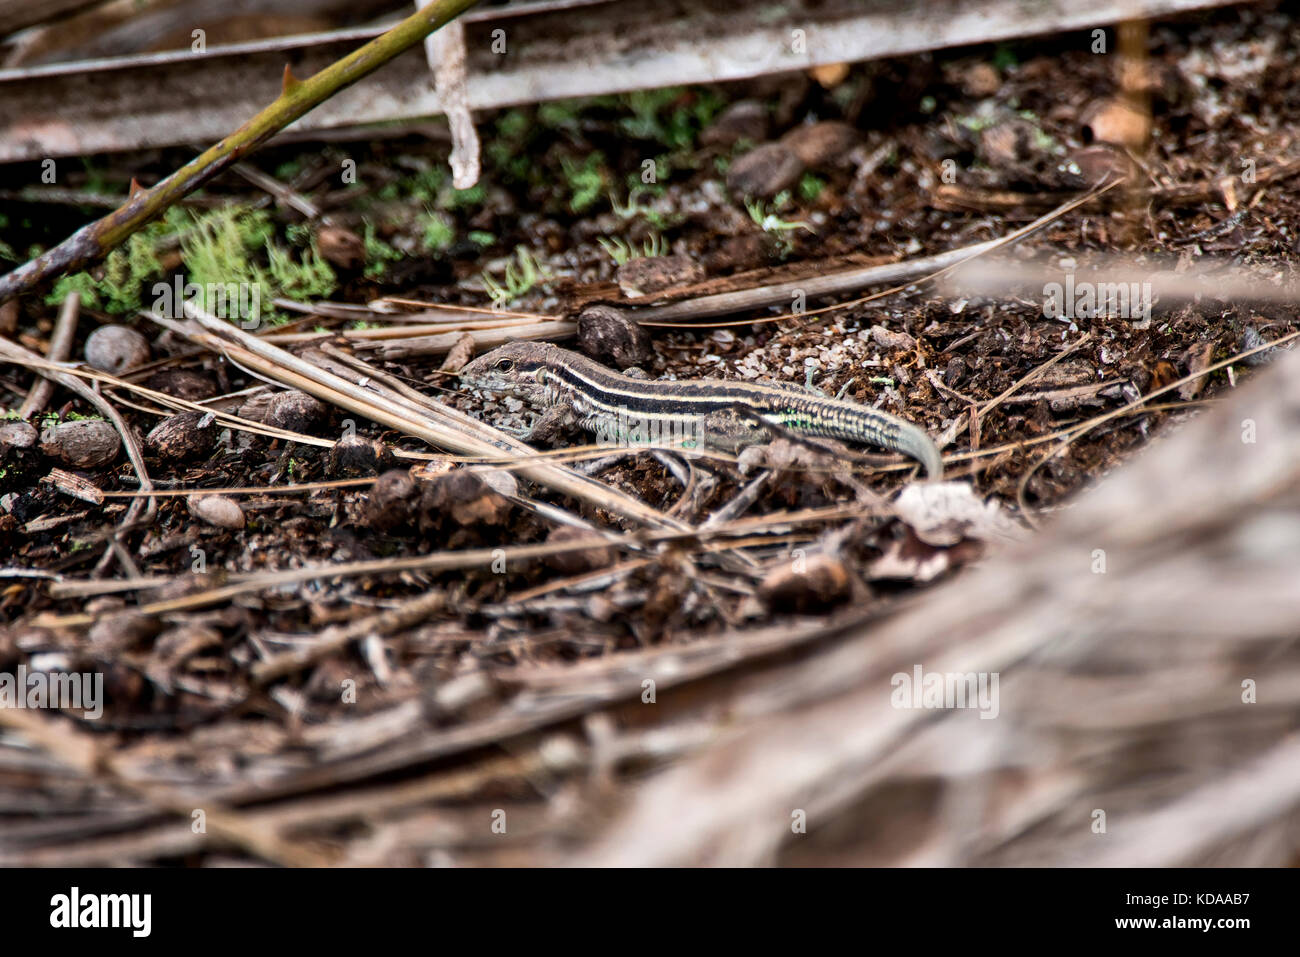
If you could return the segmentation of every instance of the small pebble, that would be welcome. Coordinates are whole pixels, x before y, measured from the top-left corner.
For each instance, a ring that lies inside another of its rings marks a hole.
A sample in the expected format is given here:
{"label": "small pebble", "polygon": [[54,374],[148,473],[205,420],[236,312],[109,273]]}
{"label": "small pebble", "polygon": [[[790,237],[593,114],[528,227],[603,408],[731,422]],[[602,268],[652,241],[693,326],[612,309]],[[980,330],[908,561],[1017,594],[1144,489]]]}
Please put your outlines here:
{"label": "small pebble", "polygon": [[192,515],[209,525],[226,529],[237,530],[245,528],[245,517],[241,508],[233,499],[220,495],[209,494],[187,496],[187,505]]}
{"label": "small pebble", "polygon": [[113,374],[120,374],[143,365],[151,360],[151,352],[147,339],[135,329],[121,325],[112,324],[102,326],[92,332],[85,343],[84,352],[87,363],[93,368]]}
{"label": "small pebble", "polygon": [[603,305],[591,305],[582,310],[578,317],[577,337],[579,349],[595,360],[623,369],[647,363],[653,358],[650,335],[646,329],[635,322],[623,310]]}

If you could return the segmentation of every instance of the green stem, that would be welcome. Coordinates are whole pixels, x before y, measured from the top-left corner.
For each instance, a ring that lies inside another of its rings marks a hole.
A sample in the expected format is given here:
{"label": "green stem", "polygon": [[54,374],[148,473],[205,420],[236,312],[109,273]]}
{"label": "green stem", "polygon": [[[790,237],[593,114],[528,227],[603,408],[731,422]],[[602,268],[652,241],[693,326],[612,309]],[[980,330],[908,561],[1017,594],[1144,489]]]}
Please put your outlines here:
{"label": "green stem", "polygon": [[388,31],[304,81],[293,80],[286,71],[286,84],[279,98],[226,137],[155,186],[132,196],[125,204],[104,217],[85,226],[46,252],[0,278],[0,303],[59,275],[83,269],[100,259],[185,196],[235,162],[248,156],[274,135],[336,93],[373,72],[471,7],[477,0],[435,0]]}

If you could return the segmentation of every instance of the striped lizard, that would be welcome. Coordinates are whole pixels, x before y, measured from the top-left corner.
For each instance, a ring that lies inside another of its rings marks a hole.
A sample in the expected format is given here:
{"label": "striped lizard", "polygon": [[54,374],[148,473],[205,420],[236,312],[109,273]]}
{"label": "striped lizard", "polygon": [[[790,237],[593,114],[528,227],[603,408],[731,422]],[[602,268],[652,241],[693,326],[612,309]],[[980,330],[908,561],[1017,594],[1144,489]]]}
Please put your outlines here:
{"label": "striped lizard", "polygon": [[468,363],[459,374],[467,386],[518,398],[544,413],[524,438],[537,438],[564,422],[573,422],[597,434],[597,440],[625,444],[701,444],[728,452],[772,440],[769,424],[798,433],[842,439],[903,453],[923,463],[930,480],[941,479],[943,470],[939,450],[928,434],[916,425],[879,410],[848,401],[818,396],[799,388],[770,384],[714,380],[654,381],[618,374],[581,355],[544,342],[519,341],[502,346]]}

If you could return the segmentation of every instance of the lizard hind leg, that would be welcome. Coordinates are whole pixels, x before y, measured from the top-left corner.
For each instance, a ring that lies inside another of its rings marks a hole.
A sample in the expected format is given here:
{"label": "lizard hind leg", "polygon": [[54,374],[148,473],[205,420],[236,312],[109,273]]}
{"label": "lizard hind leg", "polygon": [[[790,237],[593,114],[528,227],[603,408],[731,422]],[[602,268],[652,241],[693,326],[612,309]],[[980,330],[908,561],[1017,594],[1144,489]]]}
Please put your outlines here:
{"label": "lizard hind leg", "polygon": [[770,442],[773,437],[772,431],[759,417],[738,408],[727,408],[708,413],[703,418],[700,429],[703,444],[717,450],[733,453],[749,446]]}

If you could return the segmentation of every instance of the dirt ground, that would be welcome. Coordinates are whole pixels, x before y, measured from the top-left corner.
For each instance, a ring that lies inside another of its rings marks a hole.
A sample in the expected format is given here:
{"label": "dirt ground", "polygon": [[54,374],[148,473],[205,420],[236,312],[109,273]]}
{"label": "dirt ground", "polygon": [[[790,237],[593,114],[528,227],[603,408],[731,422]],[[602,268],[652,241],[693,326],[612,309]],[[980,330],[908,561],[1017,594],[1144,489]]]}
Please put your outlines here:
{"label": "dirt ground", "polygon": [[[918,422],[944,443],[948,480],[967,484],[998,516],[947,541],[889,503],[915,473],[891,460],[782,444],[757,467],[641,451],[598,457],[590,474],[677,519],[697,525],[746,494],[728,518],[755,520],[752,541],[684,542],[638,553],[600,545],[497,568],[417,569],[275,585],[157,614],[131,613],[139,602],[197,595],[252,573],[566,540],[551,505],[614,533],[635,530],[609,511],[523,483],[524,505],[462,468],[436,463],[415,479],[391,452],[438,453],[418,440],[315,402],[285,410],[273,423],[329,441],[354,431],[384,447],[350,462],[335,449],[180,421],[212,438],[144,443],[157,489],[223,490],[241,514],[230,529],[182,494],[159,499],[155,517],[119,538],[140,576],[169,580],[151,592],[55,587],[129,577],[110,543],[139,483],[125,455],[85,467],[43,448],[47,430],[100,413],[60,387],[45,408],[38,447],[0,446],[0,610],[0,669],[60,667],[104,673],[108,704],[101,720],[70,723],[155,779],[221,788],[307,767],[326,730],[413,706],[445,733],[494,713],[515,672],[777,627],[793,629],[852,607],[886,611],[978,561],[1000,534],[1023,538],[1099,480],[1251,376],[1276,353],[1258,352],[1116,416],[1141,396],[1297,330],[1295,306],[1235,303],[1208,296],[1150,302],[1148,315],[1045,316],[1043,282],[1027,278],[999,294],[924,281],[874,301],[781,318],[791,304],[656,329],[642,368],[650,378],[714,378],[805,383]],[[649,290],[679,301],[700,284],[722,291],[934,254],[1002,236],[1102,182],[1126,181],[996,255],[1004,263],[1108,283],[1108,255],[1150,275],[1192,276],[1233,266],[1254,269],[1262,283],[1290,278],[1300,221],[1294,186],[1300,155],[1300,26],[1283,7],[1220,10],[1150,27],[1144,59],[1121,57],[1113,29],[1103,55],[1086,32],[740,83],[535,106],[482,117],[483,186],[456,192],[446,180],[447,141],[437,136],[270,148],[248,161],[310,200],[329,220],[312,224],[281,204],[266,204],[269,235],[305,262],[327,261],[333,288],[302,300],[364,304],[384,296],[483,307],[560,317]],[[245,410],[257,378],[130,314],[111,314],[107,293],[81,310],[73,357],[97,325],[124,322],[145,335],[153,358],[126,378],[190,400],[234,396],[219,407]],[[106,785],[84,793],[38,766],[44,806],[8,819],[22,833],[4,854],[17,861],[71,832],[34,825],[41,816],[139,808]],[[384,361],[356,351],[405,383],[496,424],[524,426],[533,416],[517,402],[464,393],[435,354]],[[92,207],[29,200],[5,202],[0,241],[19,260],[97,215]],[[152,183],[188,157],[168,151],[89,158],[64,187],[123,196],[132,177]],[[407,601],[433,595],[417,617],[347,638],[268,681],[255,667]],[[8,337],[43,354],[56,321],[58,296],[49,288],[0,313]],[[257,187],[228,172],[194,199],[192,214],[267,200]],[[101,852],[108,861],[204,862],[214,850],[157,843]],[[103,391],[142,439],[164,418],[155,404],[107,386]],[[0,405],[16,412],[34,383],[30,369],[0,365]],[[258,332],[345,330],[356,320],[319,311]],[[153,239],[167,277],[198,252],[160,230]],[[57,466],[104,492],[100,504],[74,497],[48,476]],[[0,168],[0,190],[20,191],[39,180],[35,165]],[[6,795],[30,794],[14,764],[0,773]],[[352,839],[325,825],[311,836],[328,850]],[[787,571],[794,553],[809,556],[810,574]],[[336,171],[352,159],[357,182],[341,184]],[[271,487],[305,483],[324,486],[284,495]],[[471,687],[464,705],[436,696]],[[235,859],[260,856],[238,839]]]}

